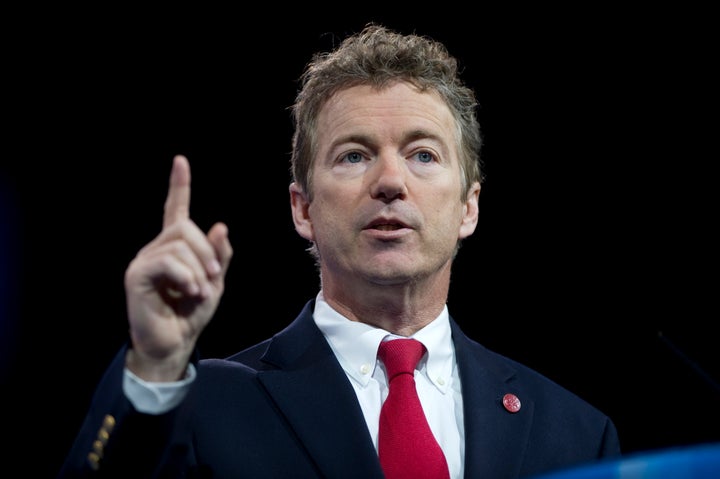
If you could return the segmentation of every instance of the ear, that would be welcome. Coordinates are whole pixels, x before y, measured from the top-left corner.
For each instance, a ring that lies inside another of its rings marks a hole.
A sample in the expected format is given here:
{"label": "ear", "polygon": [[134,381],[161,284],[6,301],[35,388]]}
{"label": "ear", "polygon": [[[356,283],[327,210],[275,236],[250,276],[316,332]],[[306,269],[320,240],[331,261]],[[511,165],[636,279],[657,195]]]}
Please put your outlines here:
{"label": "ear", "polygon": [[469,190],[463,207],[463,214],[459,232],[459,239],[463,239],[472,235],[476,228],[478,222],[479,212],[478,200],[481,187],[479,182],[475,182]]}
{"label": "ear", "polygon": [[311,220],[309,214],[309,202],[306,194],[298,184],[294,182],[289,185],[291,208],[295,228],[299,235],[305,239],[312,242],[314,241],[314,235]]}

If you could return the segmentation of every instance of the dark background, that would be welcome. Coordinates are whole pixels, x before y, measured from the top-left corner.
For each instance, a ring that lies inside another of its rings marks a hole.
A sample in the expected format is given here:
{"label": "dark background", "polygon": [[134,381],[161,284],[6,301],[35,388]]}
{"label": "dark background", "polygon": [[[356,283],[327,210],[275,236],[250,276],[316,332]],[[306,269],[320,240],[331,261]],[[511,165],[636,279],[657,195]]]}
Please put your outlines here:
{"label": "dark background", "polygon": [[53,476],[79,427],[96,382],[126,336],[123,272],[133,255],[159,232],[172,155],[185,153],[191,161],[193,180],[192,216],[204,230],[219,219],[228,223],[235,252],[219,312],[200,341],[205,356],[225,356],[270,335],[290,322],[319,286],[315,270],[292,226],[287,188],[291,128],[289,111],[303,66],[313,52],[326,49],[373,19],[405,32],[416,31],[443,41],[462,63],[464,78],[478,92],[487,178],[480,197],[480,221],[475,235],[463,245],[455,269],[448,308],[467,333],[490,348],[524,362],[595,404],[615,420],[626,453],[639,453],[720,440],[720,366],[717,357],[717,241],[716,132],[716,48],[711,46],[706,12],[612,9],[591,11],[480,7],[441,12],[397,5],[398,13],[337,12],[332,9],[264,13],[228,10],[102,11],[50,10],[6,13],[3,37],[3,156],[0,162],[0,252],[2,389],[7,458],[43,477]]}

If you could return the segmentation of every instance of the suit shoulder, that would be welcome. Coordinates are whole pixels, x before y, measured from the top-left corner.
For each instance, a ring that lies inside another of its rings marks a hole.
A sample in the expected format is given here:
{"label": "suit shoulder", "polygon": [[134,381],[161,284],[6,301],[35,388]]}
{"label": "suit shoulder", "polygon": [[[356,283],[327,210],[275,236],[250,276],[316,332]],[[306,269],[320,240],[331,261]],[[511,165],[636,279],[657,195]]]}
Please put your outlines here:
{"label": "suit shoulder", "polygon": [[233,354],[224,360],[235,363],[240,363],[256,370],[265,369],[268,365],[261,361],[262,356],[263,357],[267,350],[271,340],[269,339],[263,341]]}

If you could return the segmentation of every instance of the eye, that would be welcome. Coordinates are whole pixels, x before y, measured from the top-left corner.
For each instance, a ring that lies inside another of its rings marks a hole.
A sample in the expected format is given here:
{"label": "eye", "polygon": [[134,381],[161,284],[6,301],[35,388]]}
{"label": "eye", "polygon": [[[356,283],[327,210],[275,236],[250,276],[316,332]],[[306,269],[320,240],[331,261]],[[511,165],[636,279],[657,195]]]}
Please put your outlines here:
{"label": "eye", "polygon": [[343,162],[352,163],[358,163],[362,161],[363,160],[363,156],[361,153],[357,152],[351,152],[346,154],[341,158],[342,163]]}
{"label": "eye", "polygon": [[433,154],[428,151],[421,151],[416,153],[415,152],[414,157],[421,163],[428,163],[433,162],[435,158]]}

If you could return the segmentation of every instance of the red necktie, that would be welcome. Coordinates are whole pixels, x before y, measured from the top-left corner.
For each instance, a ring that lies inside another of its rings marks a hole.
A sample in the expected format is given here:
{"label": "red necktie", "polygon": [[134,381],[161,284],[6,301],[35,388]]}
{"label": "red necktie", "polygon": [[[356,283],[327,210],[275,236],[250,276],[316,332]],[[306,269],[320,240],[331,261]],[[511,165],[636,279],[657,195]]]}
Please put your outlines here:
{"label": "red necktie", "polygon": [[380,415],[378,446],[381,465],[388,479],[415,478],[450,478],[445,457],[428,424],[417,393],[414,377],[415,367],[425,351],[423,344],[413,339],[397,339],[382,342],[377,354],[386,366],[389,386],[389,394],[382,407]]}

